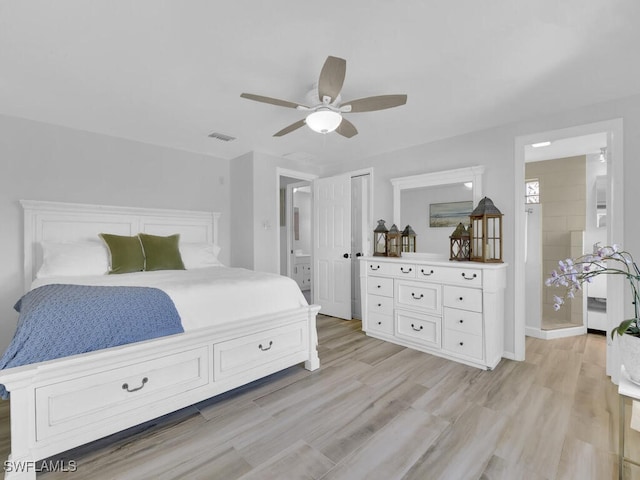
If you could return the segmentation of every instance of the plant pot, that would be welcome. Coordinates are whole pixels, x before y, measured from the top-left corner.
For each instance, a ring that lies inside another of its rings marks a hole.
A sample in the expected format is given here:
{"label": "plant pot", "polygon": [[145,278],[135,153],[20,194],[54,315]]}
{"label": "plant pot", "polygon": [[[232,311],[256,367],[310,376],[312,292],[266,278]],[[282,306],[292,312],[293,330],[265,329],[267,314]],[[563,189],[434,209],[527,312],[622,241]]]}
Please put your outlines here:
{"label": "plant pot", "polygon": [[620,351],[622,364],[623,364],[628,375],[633,382],[640,384],[640,337],[627,334],[624,334],[619,337],[620,341]]}

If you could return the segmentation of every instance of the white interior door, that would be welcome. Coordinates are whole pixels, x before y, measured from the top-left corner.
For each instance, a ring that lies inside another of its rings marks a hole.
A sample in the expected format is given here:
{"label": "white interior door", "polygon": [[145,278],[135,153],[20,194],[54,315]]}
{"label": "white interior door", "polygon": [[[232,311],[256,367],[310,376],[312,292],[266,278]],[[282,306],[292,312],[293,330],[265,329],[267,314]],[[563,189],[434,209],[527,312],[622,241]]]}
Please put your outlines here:
{"label": "white interior door", "polygon": [[313,202],[314,218],[313,234],[314,238],[313,247],[313,281],[314,303],[321,305],[321,313],[340,318],[351,319],[351,182],[351,174],[344,174],[338,176],[313,180]]}

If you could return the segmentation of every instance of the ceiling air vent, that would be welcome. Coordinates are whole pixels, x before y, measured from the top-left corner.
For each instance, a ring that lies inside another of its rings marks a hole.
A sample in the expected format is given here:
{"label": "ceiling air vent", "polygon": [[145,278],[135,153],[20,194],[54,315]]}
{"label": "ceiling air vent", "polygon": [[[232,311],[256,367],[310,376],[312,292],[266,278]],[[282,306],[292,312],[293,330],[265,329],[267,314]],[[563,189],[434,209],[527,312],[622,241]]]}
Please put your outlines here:
{"label": "ceiling air vent", "polygon": [[225,142],[229,142],[234,140],[237,138],[220,133],[214,132],[210,134],[209,133],[208,137],[221,141]]}

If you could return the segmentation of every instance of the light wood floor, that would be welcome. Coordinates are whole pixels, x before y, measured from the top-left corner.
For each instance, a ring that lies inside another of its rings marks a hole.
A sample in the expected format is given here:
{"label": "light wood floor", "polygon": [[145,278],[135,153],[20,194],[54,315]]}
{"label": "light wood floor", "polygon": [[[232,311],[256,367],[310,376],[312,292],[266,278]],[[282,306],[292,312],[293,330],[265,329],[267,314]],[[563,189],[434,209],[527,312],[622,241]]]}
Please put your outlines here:
{"label": "light wood floor", "polygon": [[[605,337],[591,335],[547,341],[528,338],[526,362],[502,361],[494,371],[486,372],[364,336],[358,323],[320,316],[318,322],[321,369],[311,373],[297,366],[250,385],[138,427],[79,448],[58,457],[78,462],[77,473],[39,473],[38,479],[222,479],[332,479],[430,479],[617,479],[618,398],[616,389],[604,374]],[[9,445],[7,402],[0,402],[0,454],[5,458]],[[640,432],[627,432],[628,455],[640,460]],[[640,474],[627,466],[626,478],[640,478]]]}

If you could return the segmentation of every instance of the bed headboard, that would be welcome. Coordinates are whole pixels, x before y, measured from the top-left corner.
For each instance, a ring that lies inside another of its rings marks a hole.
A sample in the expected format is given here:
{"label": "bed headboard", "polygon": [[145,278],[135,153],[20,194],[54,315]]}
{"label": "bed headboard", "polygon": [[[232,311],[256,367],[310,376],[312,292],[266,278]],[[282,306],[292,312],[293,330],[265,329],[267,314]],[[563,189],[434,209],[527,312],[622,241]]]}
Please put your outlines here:
{"label": "bed headboard", "polygon": [[29,289],[42,262],[42,251],[39,242],[70,242],[97,239],[99,233],[109,233],[121,235],[135,235],[140,232],[158,235],[169,235],[180,232],[182,242],[209,242],[218,243],[218,221],[221,214],[214,212],[192,211],[165,209],[111,206],[39,201],[21,200],[20,202],[24,210],[24,282],[25,292]]}

